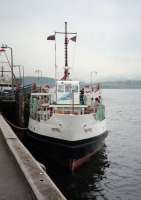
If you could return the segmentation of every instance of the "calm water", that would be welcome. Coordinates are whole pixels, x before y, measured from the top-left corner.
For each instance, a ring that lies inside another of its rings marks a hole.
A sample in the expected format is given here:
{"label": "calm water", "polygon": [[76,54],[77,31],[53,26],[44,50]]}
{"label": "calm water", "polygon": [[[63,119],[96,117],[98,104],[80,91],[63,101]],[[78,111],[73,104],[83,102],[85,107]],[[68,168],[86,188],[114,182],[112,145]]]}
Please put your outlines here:
{"label": "calm water", "polygon": [[46,165],[47,171],[56,184],[66,196],[68,200],[94,199],[98,200],[102,199],[111,200],[117,199],[128,200],[141,200],[141,90],[103,90],[104,101],[106,106],[107,125],[110,132],[108,137],[106,140],[106,144],[104,148],[88,163],[80,169],[80,170],[73,174],[69,174],[51,162],[47,161],[44,157],[34,152],[35,156],[42,162]]}

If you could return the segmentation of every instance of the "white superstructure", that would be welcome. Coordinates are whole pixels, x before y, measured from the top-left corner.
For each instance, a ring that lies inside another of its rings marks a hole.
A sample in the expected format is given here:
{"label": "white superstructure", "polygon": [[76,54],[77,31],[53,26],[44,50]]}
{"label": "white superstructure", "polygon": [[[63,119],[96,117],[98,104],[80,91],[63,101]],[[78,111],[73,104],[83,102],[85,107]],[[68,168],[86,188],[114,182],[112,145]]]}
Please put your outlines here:
{"label": "white superstructure", "polygon": [[57,104],[54,100],[54,93],[32,93],[31,96],[30,107],[29,130],[37,134],[69,141],[74,141],[86,139],[99,135],[106,131],[105,114],[104,116],[105,109],[104,111],[104,106],[101,99],[97,99],[101,96],[96,96],[94,100],[91,96],[95,96],[95,91],[93,95],[91,95],[88,93],[81,94],[79,90],[79,81],[57,81]]}

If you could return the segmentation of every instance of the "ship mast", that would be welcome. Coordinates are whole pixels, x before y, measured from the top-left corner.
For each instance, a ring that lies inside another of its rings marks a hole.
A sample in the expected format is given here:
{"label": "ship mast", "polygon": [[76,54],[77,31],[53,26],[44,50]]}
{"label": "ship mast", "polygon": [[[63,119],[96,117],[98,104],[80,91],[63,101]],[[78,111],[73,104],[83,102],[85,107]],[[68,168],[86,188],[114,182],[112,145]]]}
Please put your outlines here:
{"label": "ship mast", "polygon": [[67,22],[65,22],[65,44],[64,42],[65,46],[65,67],[68,67],[68,43],[67,30]]}
{"label": "ship mast", "polygon": [[67,80],[69,79],[69,75],[68,62],[68,37],[67,33],[68,35],[67,30],[67,22],[65,22],[65,43],[64,41],[65,47],[65,63],[64,76],[62,79]]}
{"label": "ship mast", "polygon": [[[69,76],[70,72],[69,74],[68,59],[68,44],[69,40],[75,41],[76,43],[76,34],[78,33],[74,32],[76,33],[72,32],[68,32],[67,29],[67,22],[65,22],[65,32],[54,32],[54,35],[49,35],[47,38],[47,40],[55,40],[55,80],[56,78],[56,72],[57,74],[56,69],[56,65],[57,67],[56,62],[56,34],[64,34],[65,36],[64,44],[65,46],[65,63],[64,72],[64,76],[60,79],[63,80],[68,80],[69,78]],[[68,39],[68,35],[72,35],[73,33],[75,36],[71,38]]]}

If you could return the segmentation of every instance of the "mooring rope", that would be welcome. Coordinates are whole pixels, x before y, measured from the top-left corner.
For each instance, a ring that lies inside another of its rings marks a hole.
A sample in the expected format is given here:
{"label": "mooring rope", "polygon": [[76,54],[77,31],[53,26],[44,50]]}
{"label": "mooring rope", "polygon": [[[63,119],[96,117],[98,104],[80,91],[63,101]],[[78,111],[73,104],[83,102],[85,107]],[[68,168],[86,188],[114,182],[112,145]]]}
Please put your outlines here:
{"label": "mooring rope", "polygon": [[27,127],[25,128],[18,126],[14,124],[8,120],[4,117],[5,119],[8,123],[9,124],[13,127],[20,130],[27,130],[28,128]]}

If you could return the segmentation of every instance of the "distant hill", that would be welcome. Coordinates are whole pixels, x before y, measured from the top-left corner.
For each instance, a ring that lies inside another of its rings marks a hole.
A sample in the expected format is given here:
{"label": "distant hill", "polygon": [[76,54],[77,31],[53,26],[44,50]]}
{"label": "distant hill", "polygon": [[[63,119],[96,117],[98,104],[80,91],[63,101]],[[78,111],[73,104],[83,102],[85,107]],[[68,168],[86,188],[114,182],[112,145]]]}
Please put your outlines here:
{"label": "distant hill", "polygon": [[116,81],[102,82],[102,84],[103,88],[108,89],[141,89],[141,80],[128,80],[124,81]]}
{"label": "distant hill", "polygon": [[[141,89],[141,80],[126,80],[124,81],[107,81],[101,82],[103,88],[106,89]],[[47,77],[43,77],[38,79],[37,77],[27,76],[24,79],[25,86],[26,85],[30,84],[35,83],[39,85],[49,85],[51,87],[55,84],[55,80],[53,78]],[[85,82],[81,82],[81,85],[85,85]]]}
{"label": "distant hill", "polygon": [[28,85],[34,83],[36,83],[38,85],[46,85],[53,86],[55,84],[55,80],[54,79],[49,77],[45,77],[39,78],[30,76],[26,76],[25,78],[24,76],[24,85]]}

